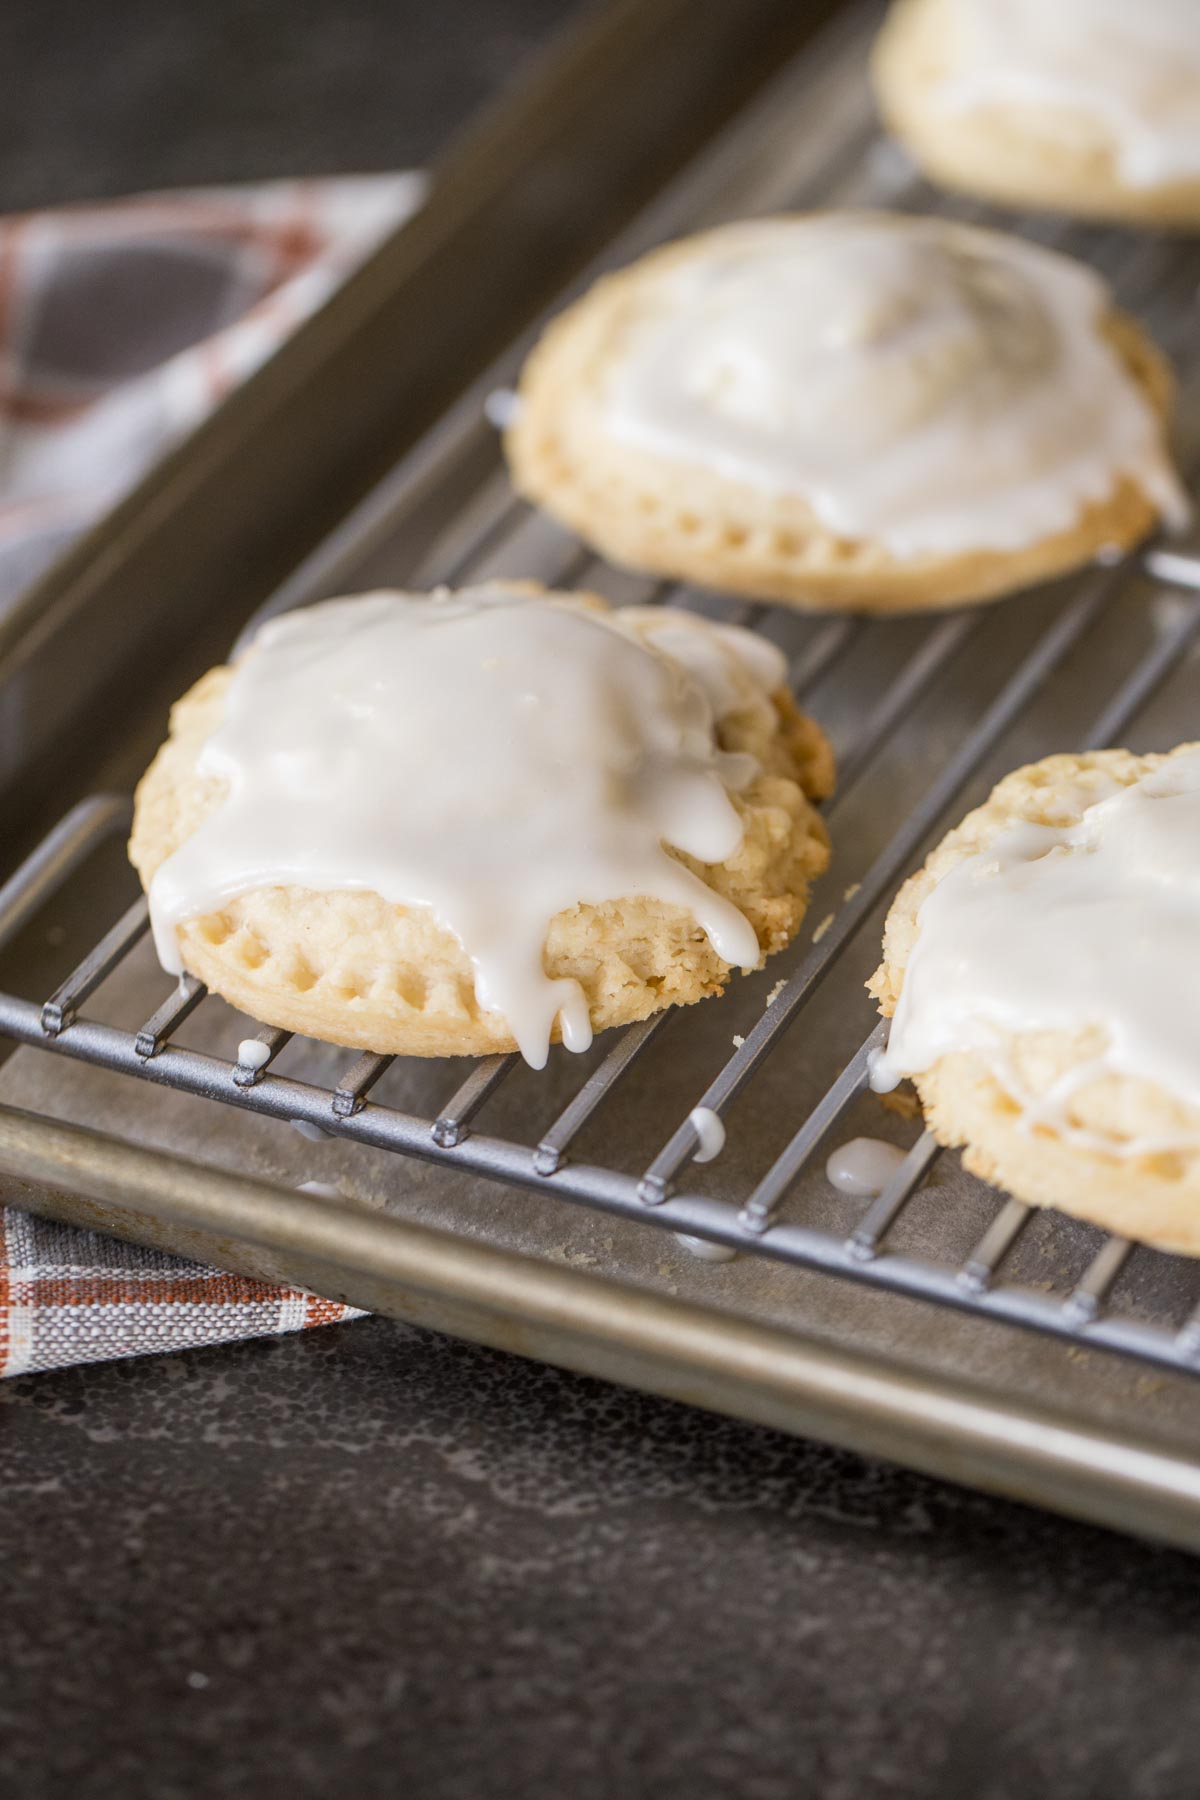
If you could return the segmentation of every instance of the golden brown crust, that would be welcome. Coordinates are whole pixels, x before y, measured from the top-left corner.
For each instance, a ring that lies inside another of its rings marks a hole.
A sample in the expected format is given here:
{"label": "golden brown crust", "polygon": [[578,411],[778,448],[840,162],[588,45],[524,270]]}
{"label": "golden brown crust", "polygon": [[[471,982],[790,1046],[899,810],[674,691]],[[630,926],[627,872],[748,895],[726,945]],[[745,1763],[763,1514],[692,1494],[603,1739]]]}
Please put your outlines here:
{"label": "golden brown crust", "polygon": [[1045,106],[998,105],[954,112],[935,103],[938,90],[955,71],[953,0],[895,0],[872,53],[872,77],[883,120],[927,175],[939,183],[1007,207],[1058,211],[1106,221],[1191,229],[1200,223],[1200,180],[1188,179],[1147,187],[1132,187],[1121,177],[1115,146],[1101,123],[1089,116],[1050,113]]}
{"label": "golden brown crust", "polygon": [[[470,965],[459,943],[424,910],[395,907],[374,894],[277,887],[248,893],[215,914],[184,923],[179,934],[185,966],[214,992],[262,1022],[348,1046],[404,1055],[482,1055],[516,1048],[504,1020],[478,1007]],[[713,868],[683,860],[743,911],[755,928],[764,958],[792,941],[804,915],[809,885],[828,863],[828,832],[813,803],[833,789],[833,756],[821,730],[780,693],[769,728],[759,713],[734,714],[720,729],[724,745],[757,755],[762,770],[735,801],[746,832],[737,856]],[[544,960],[547,974],[581,982],[596,1030],[641,1019],[672,1004],[687,1004],[723,990],[730,971],[686,911],[640,897],[563,912],[551,922]],[[231,669],[218,667],[207,674],[172,709],[170,734],[137,789],[130,856],[146,888],[158,867],[220,805],[225,787],[196,773],[200,748],[222,719]]]}
{"label": "golden brown crust", "polygon": [[[1138,1144],[1193,1139],[1200,1147],[1200,1113],[1150,1082],[1110,1074],[1082,1083],[1064,1104],[1068,1134],[1041,1125],[1028,1129],[1016,1100],[982,1056],[964,1052],[946,1056],[914,1080],[928,1126],[943,1145],[962,1148],[965,1167],[1032,1204],[1055,1207],[1118,1233],[1186,1254],[1200,1255],[1200,1149],[1138,1153]],[[933,851],[923,868],[904,884],[887,915],[882,963],[868,984],[885,1016],[892,1016],[901,994],[907,962],[919,935],[918,912],[930,890],[956,863],[977,853],[1014,824],[1025,821],[1062,827],[1071,824],[1115,782],[1129,786],[1165,761],[1166,757],[1113,750],[1052,757],[1014,772]],[[1043,1031],[1006,1037],[1003,1051],[1022,1093],[1038,1099],[1070,1072],[1092,1063],[1103,1046],[1095,1029],[1075,1032]],[[1093,1138],[1113,1148],[1092,1148]],[[1196,749],[1185,744],[1171,755]]]}
{"label": "golden brown crust", "polygon": [[[548,510],[616,564],[804,608],[833,608],[876,613],[937,609],[992,598],[1089,563],[1102,550],[1130,548],[1147,535],[1157,523],[1155,506],[1135,482],[1123,478],[1104,502],[1088,507],[1071,528],[1017,552],[990,551],[897,558],[876,542],[838,537],[795,495],[767,493],[698,465],[686,466],[611,440],[600,427],[600,388],[611,351],[645,286],[674,263],[706,254],[711,233],[674,244],[605,279],[551,323],[527,360],[519,382],[520,407],[504,441],[513,483],[524,497]],[[1168,366],[1135,322],[1114,310],[1104,327],[1118,354],[1165,424],[1171,414],[1173,386]]]}

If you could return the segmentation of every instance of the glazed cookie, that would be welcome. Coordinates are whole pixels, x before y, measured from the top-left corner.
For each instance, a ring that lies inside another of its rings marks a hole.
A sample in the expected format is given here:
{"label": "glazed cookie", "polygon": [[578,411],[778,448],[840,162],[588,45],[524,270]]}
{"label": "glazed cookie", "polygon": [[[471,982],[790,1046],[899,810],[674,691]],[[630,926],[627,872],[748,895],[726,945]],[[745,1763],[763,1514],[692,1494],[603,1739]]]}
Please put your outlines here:
{"label": "glazed cookie", "polygon": [[927,174],[948,186],[1014,207],[1047,208],[1116,221],[1186,227],[1200,226],[1200,24],[1194,0],[896,0],[873,53],[873,78],[884,119]]}
{"label": "glazed cookie", "polygon": [[430,597],[380,593],[326,603],[267,623],[236,665],[212,670],[172,710],[171,733],[137,790],[130,855],[148,892],[156,947],[168,971],[188,971],[255,1019],[336,1043],[403,1055],[482,1054],[517,1049],[541,1067],[552,1037],[582,1051],[594,1032],[721,991],[732,967],[754,968],[797,933],[811,881],[828,863],[828,835],[813,803],[832,789],[832,757],[822,733],[793,706],[780,653],[762,639],[672,608],[611,610],[601,600],[504,584]]}
{"label": "glazed cookie", "polygon": [[1029,1203],[1058,1207],[1120,1234],[1188,1254],[1200,1254],[1200,1017],[1192,993],[1200,928],[1200,744],[1141,757],[1122,750],[1055,756],[1013,773],[947,838],[902,889],[886,920],[883,961],[869,985],[891,1023],[889,1041],[872,1074],[879,1090],[912,1077],[931,1129],[943,1144],[963,1146],[965,1166]]}
{"label": "glazed cookie", "polygon": [[1027,242],[938,220],[849,213],[742,222],[663,249],[604,281],[550,325],[525,366],[506,446],[515,486],[620,564],[804,607],[829,606],[880,612],[939,607],[1000,594],[1089,561],[1100,551],[1134,544],[1164,515],[1181,522],[1187,510],[1164,443],[1171,383],[1161,359],[1134,323],[1113,309],[1105,286],[1091,270]]}

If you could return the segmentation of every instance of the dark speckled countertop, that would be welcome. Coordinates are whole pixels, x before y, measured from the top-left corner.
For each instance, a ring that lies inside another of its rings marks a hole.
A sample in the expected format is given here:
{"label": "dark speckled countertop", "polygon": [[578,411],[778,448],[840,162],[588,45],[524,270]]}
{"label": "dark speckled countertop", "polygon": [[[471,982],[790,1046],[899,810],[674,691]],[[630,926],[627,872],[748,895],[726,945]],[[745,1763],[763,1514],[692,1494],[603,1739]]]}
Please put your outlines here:
{"label": "dark speckled countertop", "polygon": [[1174,1800],[1197,1792],[1200,1572],[1191,1562],[839,1454],[376,1320],[282,1341],[15,1381],[4,1392],[3,1791],[24,1796],[421,1796],[425,1800],[739,1796],[749,1800],[935,1795],[951,1800]]}
{"label": "dark speckled countertop", "polygon": [[[1175,1800],[1200,1790],[1200,1568],[1194,1562],[892,1470],[377,1320],[292,1339],[13,1381],[2,1389],[0,1793],[113,1800],[191,1800],[195,1796],[373,1796],[769,1800],[934,1795],[950,1800]],[[20,206],[150,185],[421,162],[572,8],[563,0],[207,0],[119,0],[112,6],[11,0],[0,14],[0,67],[23,103],[0,112],[0,205]]]}

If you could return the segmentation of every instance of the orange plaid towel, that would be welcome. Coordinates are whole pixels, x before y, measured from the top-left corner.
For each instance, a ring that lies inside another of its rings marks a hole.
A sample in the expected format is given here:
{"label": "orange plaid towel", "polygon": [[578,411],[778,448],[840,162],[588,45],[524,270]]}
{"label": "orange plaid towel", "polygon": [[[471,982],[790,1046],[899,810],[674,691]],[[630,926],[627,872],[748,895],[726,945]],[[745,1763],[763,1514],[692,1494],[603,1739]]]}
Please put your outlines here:
{"label": "orange plaid towel", "polygon": [[[132,485],[151,462],[265,359],[420,200],[422,179],[400,174],[146,196],[116,203],[0,219],[0,610],[54,559],[67,542]],[[0,1208],[0,1376],[157,1351],[176,1350],[283,1332],[360,1315],[353,1309]]]}
{"label": "orange plaid towel", "polygon": [[287,1332],[362,1316],[359,1310],[294,1289],[282,1289],[89,1232],[59,1225],[10,1208],[0,1210],[0,1375],[10,1376],[153,1352],[174,1351]]}

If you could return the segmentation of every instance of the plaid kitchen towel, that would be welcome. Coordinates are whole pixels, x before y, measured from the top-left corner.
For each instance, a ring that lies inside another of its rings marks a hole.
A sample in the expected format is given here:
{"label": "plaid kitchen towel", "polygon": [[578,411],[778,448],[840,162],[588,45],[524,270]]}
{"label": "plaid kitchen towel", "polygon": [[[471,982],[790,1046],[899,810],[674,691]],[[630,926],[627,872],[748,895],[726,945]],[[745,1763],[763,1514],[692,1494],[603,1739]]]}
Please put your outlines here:
{"label": "plaid kitchen towel", "polygon": [[[192,191],[0,219],[0,610],[55,558],[65,544],[129,488],[157,455],[194,425],[259,364],[419,202],[424,182],[416,173]],[[0,1210],[0,1375],[6,1376],[138,1354],[216,1344],[362,1316],[351,1308],[44,1221],[12,1208]]]}
{"label": "plaid kitchen towel", "polygon": [[47,567],[68,541],[127,490],[161,451],[191,428],[260,363],[420,201],[424,178],[407,173],[178,192],[0,219],[0,608]]}

